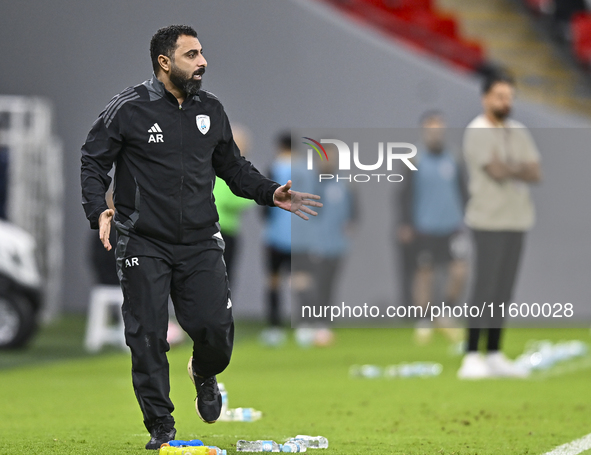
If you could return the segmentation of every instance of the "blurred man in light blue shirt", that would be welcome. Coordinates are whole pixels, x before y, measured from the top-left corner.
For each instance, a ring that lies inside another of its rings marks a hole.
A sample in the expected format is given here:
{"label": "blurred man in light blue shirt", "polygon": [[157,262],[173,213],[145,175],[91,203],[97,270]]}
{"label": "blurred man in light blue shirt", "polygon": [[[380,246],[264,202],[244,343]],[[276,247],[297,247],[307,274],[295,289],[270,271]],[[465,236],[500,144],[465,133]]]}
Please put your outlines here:
{"label": "blurred man in light blue shirt", "polygon": [[[445,147],[445,123],[442,113],[434,110],[424,114],[421,120],[423,144],[415,163],[418,169],[405,177],[400,203],[401,211],[401,226],[398,233],[400,241],[413,245],[416,269],[412,285],[413,304],[426,307],[427,303],[433,301],[435,269],[443,265],[447,270],[447,278],[442,297],[447,305],[454,306],[463,291],[466,277],[467,267],[465,258],[467,239],[462,233],[466,191],[461,169],[455,157]],[[419,321],[415,335],[416,341],[423,345],[431,339],[432,331],[429,322],[425,319]],[[444,332],[454,341],[459,341],[462,332],[445,328]]]}

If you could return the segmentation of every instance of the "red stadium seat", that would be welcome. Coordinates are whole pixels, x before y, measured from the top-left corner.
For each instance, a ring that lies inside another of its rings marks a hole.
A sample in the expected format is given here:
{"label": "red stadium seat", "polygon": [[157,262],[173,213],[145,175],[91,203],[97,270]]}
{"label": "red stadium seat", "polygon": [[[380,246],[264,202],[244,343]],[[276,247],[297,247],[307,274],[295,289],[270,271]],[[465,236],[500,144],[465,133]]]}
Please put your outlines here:
{"label": "red stadium seat", "polygon": [[453,38],[457,37],[457,22],[452,16],[439,14],[425,10],[408,10],[398,13],[397,16],[419,27],[428,29],[435,33],[441,34]]}
{"label": "red stadium seat", "polygon": [[394,12],[406,10],[432,10],[432,0],[360,0],[363,2],[388,11]]}
{"label": "red stadium seat", "polygon": [[591,14],[587,13],[578,13],[573,16],[571,23],[572,35],[572,47],[574,55],[579,62],[587,66],[591,65]]}
{"label": "red stadium seat", "polygon": [[484,63],[484,52],[478,43],[464,41],[458,34],[457,22],[452,16],[440,14],[433,10],[431,0],[325,0],[346,11],[355,18],[368,22],[384,32],[404,41],[416,49],[421,49],[426,52],[448,61],[464,69],[475,70]]}

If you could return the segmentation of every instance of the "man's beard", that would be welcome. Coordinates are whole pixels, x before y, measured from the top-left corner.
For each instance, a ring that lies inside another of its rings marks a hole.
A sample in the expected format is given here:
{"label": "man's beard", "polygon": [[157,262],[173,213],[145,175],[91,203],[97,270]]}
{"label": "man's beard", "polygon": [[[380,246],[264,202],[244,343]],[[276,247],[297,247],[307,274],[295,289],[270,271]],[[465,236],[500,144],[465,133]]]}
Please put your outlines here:
{"label": "man's beard", "polygon": [[502,109],[493,110],[493,114],[496,119],[501,122],[507,119],[511,113],[511,109],[509,106],[508,108]]}
{"label": "man's beard", "polygon": [[443,141],[433,141],[427,145],[428,151],[434,154],[438,155],[442,153],[444,149],[444,145]]}
{"label": "man's beard", "polygon": [[201,68],[193,73],[187,78],[187,74],[183,73],[173,62],[170,75],[170,80],[178,89],[183,91],[187,96],[193,96],[197,94],[201,87],[202,81],[201,79],[197,80],[193,79],[194,75],[198,74],[202,75],[205,71],[205,69]]}

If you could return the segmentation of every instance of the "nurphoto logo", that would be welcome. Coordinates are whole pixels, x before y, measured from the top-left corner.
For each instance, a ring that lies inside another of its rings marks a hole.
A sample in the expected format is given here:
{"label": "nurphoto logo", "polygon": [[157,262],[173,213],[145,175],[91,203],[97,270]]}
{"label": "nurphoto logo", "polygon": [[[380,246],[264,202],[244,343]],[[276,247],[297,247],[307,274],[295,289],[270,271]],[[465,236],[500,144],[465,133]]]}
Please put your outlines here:
{"label": "nurphoto logo", "polygon": [[[329,156],[323,144],[331,144],[335,146],[338,152],[338,171],[350,171],[352,166],[358,170],[365,171],[377,171],[386,167],[385,171],[392,171],[394,161],[401,161],[412,171],[418,170],[411,160],[417,153],[417,148],[414,144],[406,142],[377,142],[377,156],[374,163],[367,164],[361,163],[359,142],[353,142],[353,153],[348,145],[343,141],[336,139],[321,139],[317,141],[308,137],[303,137],[307,142],[303,141],[303,144],[310,146],[307,150],[307,170],[313,170],[315,152],[323,160],[329,161]],[[352,174],[344,175],[329,173],[319,173],[319,181],[334,179],[338,181],[345,180],[351,182],[386,181],[394,183],[401,182],[404,177],[400,174],[375,173],[367,174]],[[374,151],[372,156],[376,156]],[[353,154],[353,160],[350,159]]]}

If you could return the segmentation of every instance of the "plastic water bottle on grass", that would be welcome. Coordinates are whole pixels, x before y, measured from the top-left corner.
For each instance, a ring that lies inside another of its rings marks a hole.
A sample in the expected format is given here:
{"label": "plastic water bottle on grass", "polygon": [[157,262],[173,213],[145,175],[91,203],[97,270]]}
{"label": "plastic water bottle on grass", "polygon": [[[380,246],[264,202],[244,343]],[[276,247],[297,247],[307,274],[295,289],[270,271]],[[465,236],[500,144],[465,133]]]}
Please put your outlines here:
{"label": "plastic water bottle on grass", "polygon": [[296,437],[290,439],[290,441],[300,442],[304,442],[307,448],[314,449],[324,449],[328,448],[328,439],[322,436],[297,435]]}
{"label": "plastic water bottle on grass", "polygon": [[307,446],[305,442],[301,441],[290,440],[288,441],[282,445],[282,452],[287,453],[297,453],[306,452],[307,450]]}
{"label": "plastic water bottle on grass", "polygon": [[564,362],[587,354],[587,345],[583,342],[578,340],[566,341],[561,341],[554,344],[550,341],[546,340],[538,341],[530,340],[526,345],[526,349],[524,353],[517,358],[516,363],[522,367],[530,370],[546,370],[551,368],[558,363]]}
{"label": "plastic water bottle on grass", "polygon": [[170,440],[168,444],[173,447],[192,446],[202,446],[204,445],[202,441],[197,439],[193,439],[195,440]]}
{"label": "plastic water bottle on grass", "polygon": [[443,367],[440,363],[430,362],[418,362],[416,365],[417,371],[417,375],[421,377],[437,376],[441,374]]}
{"label": "plastic water bottle on grass", "polygon": [[242,440],[238,440],[236,446],[236,452],[281,452],[281,445],[276,443],[275,441],[265,440],[250,441]]}
{"label": "plastic water bottle on grass", "polygon": [[162,446],[159,450],[159,455],[215,455],[215,452],[211,452],[209,447],[205,446],[178,447],[175,447],[168,445]]}
{"label": "plastic water bottle on grass", "polygon": [[233,409],[228,409],[220,415],[219,421],[235,421],[250,422],[258,420],[262,417],[262,412],[251,408],[237,408]]}
{"label": "plastic water bottle on grass", "polygon": [[382,368],[378,366],[374,365],[370,365],[366,364],[367,365],[355,365],[351,366],[349,372],[350,376],[354,377],[374,379],[382,376]]}
{"label": "plastic water bottle on grass", "polygon": [[442,365],[438,363],[428,362],[415,362],[411,363],[403,363],[398,366],[398,377],[429,377],[438,376],[442,371]]}
{"label": "plastic water bottle on grass", "polygon": [[218,383],[218,387],[221,395],[222,401],[221,414],[224,414],[225,412],[228,408],[228,396],[227,391],[224,384],[222,383]]}
{"label": "plastic water bottle on grass", "polygon": [[588,351],[588,347],[587,344],[579,340],[571,340],[573,341],[567,342],[569,355],[571,357],[581,357],[586,355]]}

